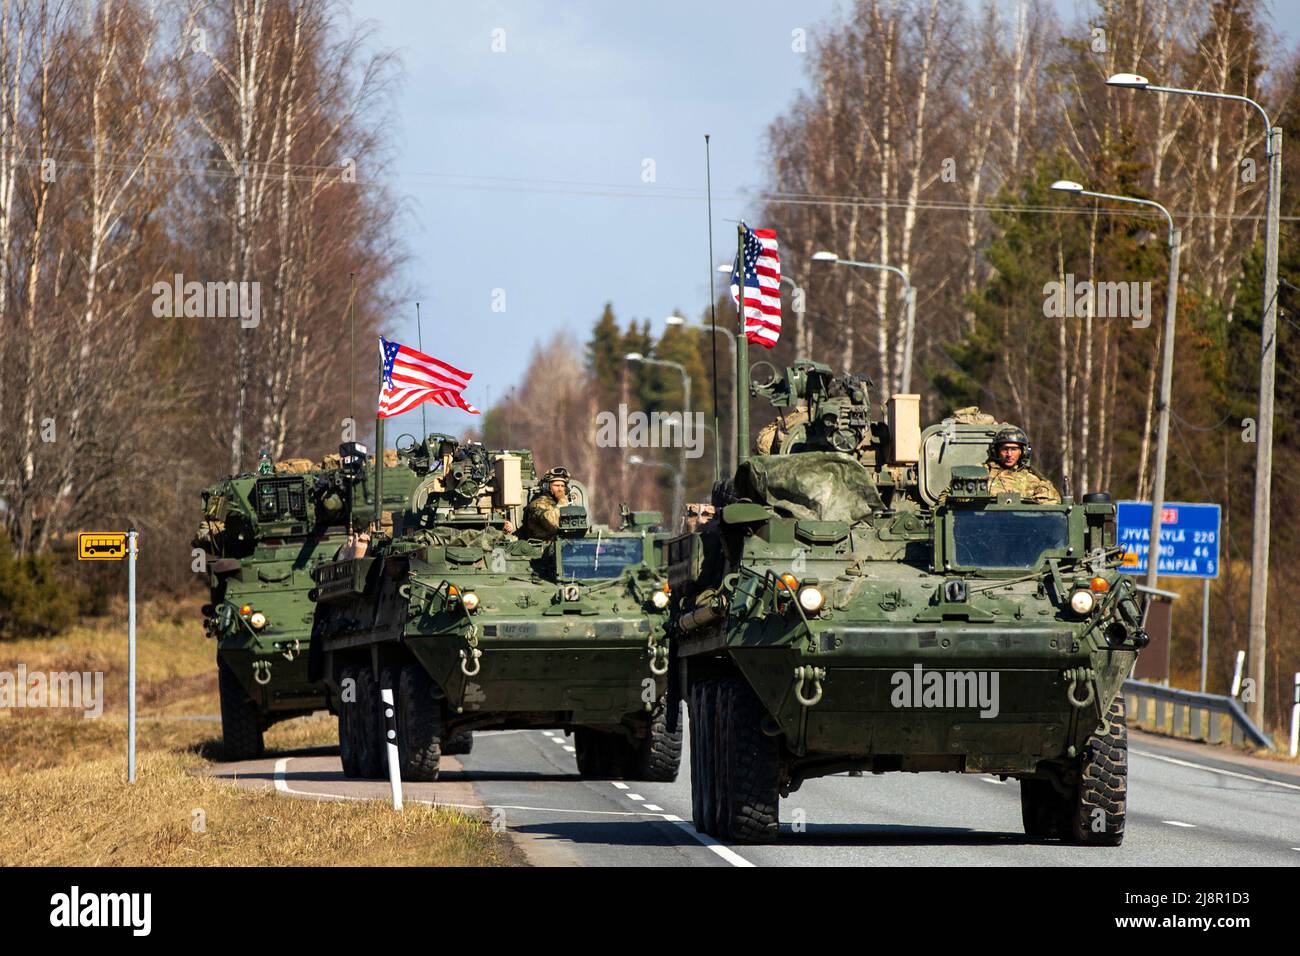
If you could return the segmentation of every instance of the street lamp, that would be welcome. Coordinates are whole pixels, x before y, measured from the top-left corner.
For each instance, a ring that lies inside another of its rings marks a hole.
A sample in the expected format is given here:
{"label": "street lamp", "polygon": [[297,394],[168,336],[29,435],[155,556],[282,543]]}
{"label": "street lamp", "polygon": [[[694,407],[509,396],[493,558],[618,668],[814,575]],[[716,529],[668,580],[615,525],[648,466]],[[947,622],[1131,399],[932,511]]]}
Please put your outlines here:
{"label": "street lamp", "polygon": [[1157,85],[1139,74],[1114,74],[1106,80],[1109,86],[1241,102],[1255,108],[1264,120],[1267,135],[1268,181],[1265,245],[1265,266],[1261,336],[1261,362],[1252,539],[1252,565],[1249,616],[1249,651],[1251,676],[1255,685],[1255,696],[1248,709],[1252,718],[1262,725],[1264,713],[1266,633],[1271,507],[1271,483],[1277,325],[1278,262],[1281,186],[1282,129],[1274,124],[1261,104],[1247,96]]}
{"label": "street lamp", "polygon": [[[726,336],[731,356],[731,366],[733,378],[737,367],[736,356],[736,341],[735,334],[725,327],[714,326],[707,330]],[[728,454],[734,459],[734,450],[736,441],[737,403],[737,388],[733,386],[730,421],[730,436],[731,450]],[[671,327],[685,326],[686,321],[682,316],[672,315],[664,319],[665,324]],[[716,439],[717,435],[715,431],[715,479],[720,477],[719,445]],[[731,468],[734,472],[734,460]],[[700,331],[706,331],[702,326]]]}
{"label": "street lamp", "polygon": [[683,472],[663,462],[647,460],[638,455],[632,455],[627,458],[629,463],[635,466],[655,467],[667,470],[674,473],[674,505],[675,511],[671,527],[676,528],[676,523],[684,512],[684,481]]}
{"label": "street lamp", "polygon": [[907,272],[898,267],[881,263],[873,263],[842,259],[834,252],[823,250],[813,253],[812,260],[820,262],[828,262],[839,265],[874,269],[892,272],[900,276],[905,285],[906,319],[905,323],[903,367],[901,373],[900,392],[905,394],[910,392],[915,322],[916,290],[911,284]]}
{"label": "street lamp", "polygon": [[624,356],[627,361],[641,362],[647,364],[674,368],[681,374],[684,386],[684,407],[681,413],[683,430],[681,443],[682,459],[681,473],[684,477],[687,462],[685,437],[686,421],[686,416],[691,414],[691,378],[685,367],[679,363],[646,356],[638,352],[629,352]]}
{"label": "street lamp", "polygon": [[1158,573],[1159,545],[1165,489],[1169,423],[1171,408],[1172,381],[1179,268],[1180,230],[1175,227],[1171,214],[1163,205],[1151,200],[1087,191],[1078,182],[1059,180],[1051,185],[1053,190],[1084,196],[1146,206],[1157,209],[1164,214],[1168,224],[1169,265],[1168,270],[1164,340],[1162,348],[1160,401],[1158,407],[1158,433],[1146,578],[1146,587],[1156,587]]}

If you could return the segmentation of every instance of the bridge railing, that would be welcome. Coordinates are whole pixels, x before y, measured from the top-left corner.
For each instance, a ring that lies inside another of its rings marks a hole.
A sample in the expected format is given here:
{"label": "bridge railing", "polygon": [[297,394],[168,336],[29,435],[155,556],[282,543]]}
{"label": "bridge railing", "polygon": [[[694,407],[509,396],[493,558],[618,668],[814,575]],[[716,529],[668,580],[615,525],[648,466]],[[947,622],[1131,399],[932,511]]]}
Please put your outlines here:
{"label": "bridge railing", "polygon": [[1203,739],[1212,744],[1227,740],[1236,746],[1250,746],[1276,750],[1276,746],[1271,737],[1252,722],[1239,702],[1233,697],[1178,689],[1130,679],[1124,682],[1123,691],[1126,697],[1128,724],[1132,727],[1189,739]]}

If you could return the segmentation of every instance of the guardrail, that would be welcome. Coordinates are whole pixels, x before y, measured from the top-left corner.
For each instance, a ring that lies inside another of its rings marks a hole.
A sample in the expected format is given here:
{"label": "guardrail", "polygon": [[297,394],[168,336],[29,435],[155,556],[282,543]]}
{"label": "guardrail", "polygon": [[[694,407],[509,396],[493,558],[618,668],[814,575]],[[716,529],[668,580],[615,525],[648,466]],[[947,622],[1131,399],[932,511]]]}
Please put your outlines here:
{"label": "guardrail", "polygon": [[1229,738],[1234,746],[1242,746],[1246,743],[1271,750],[1277,749],[1273,739],[1251,721],[1238,701],[1232,697],[1178,689],[1129,679],[1123,683],[1129,726],[1191,739],[1204,739],[1213,744]]}

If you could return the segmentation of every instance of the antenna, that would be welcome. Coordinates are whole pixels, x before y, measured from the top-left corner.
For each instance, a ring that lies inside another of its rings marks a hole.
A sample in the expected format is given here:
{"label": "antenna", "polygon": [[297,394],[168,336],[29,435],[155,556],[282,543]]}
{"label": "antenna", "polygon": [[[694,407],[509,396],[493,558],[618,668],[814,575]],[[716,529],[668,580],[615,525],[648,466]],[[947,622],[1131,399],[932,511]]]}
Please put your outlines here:
{"label": "antenna", "polygon": [[709,276],[708,291],[710,303],[710,338],[712,365],[712,395],[714,430],[714,456],[715,460],[714,477],[715,485],[720,479],[720,433],[718,407],[718,394],[716,314],[716,297],[714,293],[714,255],[712,239],[711,169],[710,134],[704,134],[706,150],[706,173],[707,195],[709,263]]}
{"label": "antenna", "polygon": [[350,298],[349,302],[350,316],[350,354],[349,377],[349,418],[355,429],[355,392],[354,381],[356,360],[355,347],[355,297],[356,293],[355,280],[355,273],[349,272],[350,284]]}
{"label": "antenna", "polygon": [[[417,339],[419,348],[422,353],[424,352],[422,341],[422,325],[420,315],[420,302],[415,302],[417,317]],[[425,410],[427,403],[421,401],[422,440],[427,441],[428,434]]]}

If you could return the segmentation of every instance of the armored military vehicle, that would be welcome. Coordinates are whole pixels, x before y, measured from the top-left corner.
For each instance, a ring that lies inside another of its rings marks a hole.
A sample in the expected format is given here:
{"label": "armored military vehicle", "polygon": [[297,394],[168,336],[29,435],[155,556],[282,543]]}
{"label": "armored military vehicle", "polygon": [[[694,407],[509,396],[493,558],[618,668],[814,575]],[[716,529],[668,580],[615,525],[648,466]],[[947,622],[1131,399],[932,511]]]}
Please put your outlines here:
{"label": "armored military vehicle", "polygon": [[[225,759],[248,759],[262,754],[264,729],[276,722],[329,706],[327,686],[307,677],[307,659],[313,612],[309,572],[316,564],[333,556],[347,538],[349,527],[364,528],[374,515],[374,463],[365,459],[365,448],[351,444],[346,455],[315,464],[305,459],[290,459],[273,464],[265,460],[258,472],[229,477],[202,491],[204,520],[192,545],[205,549],[210,602],[204,608],[204,632],[216,642]],[[418,480],[409,464],[390,458],[386,469],[385,499],[394,503],[403,502]]]}
{"label": "armored military vehicle", "polygon": [[742,436],[748,434],[747,396],[764,395],[779,408],[804,410],[767,455],[750,457],[740,447],[735,478],[718,490],[718,520],[668,542],[673,692],[686,698],[690,715],[692,811],[697,830],[742,842],[771,841],[779,831],[778,802],[810,778],[842,772],[941,771],[988,774],[1019,779],[1026,833],[1084,844],[1117,845],[1123,838],[1126,794],[1126,727],[1121,687],[1146,639],[1134,586],[1116,571],[1115,508],[1108,495],[1092,494],[1057,505],[1026,504],[1015,494],[990,494],[986,459],[997,424],[953,419],[920,431],[917,396],[893,396],[884,421],[872,418],[866,381],[833,375],[825,365],[805,361],[751,385],[744,347],[738,355]]}
{"label": "armored military vehicle", "polygon": [[626,511],[617,529],[589,524],[590,497],[580,482],[569,481],[570,504],[560,509],[558,536],[549,541],[516,538],[535,472],[529,452],[489,452],[483,445],[444,437],[400,515],[394,515],[393,534],[373,537],[365,554],[321,564],[314,570],[316,610],[312,646],[312,678],[326,681],[339,703],[339,739],[344,772],[350,777],[378,777],[386,768],[379,691],[394,690],[401,776],[407,780],[435,780],[448,736],[481,729],[558,728],[574,732],[577,767],[584,776],[671,780],[677,774],[681,735],[677,713],[666,710],[667,643],[663,633],[668,596],[660,558],[661,539],[647,530],[661,520],[657,513]]}

